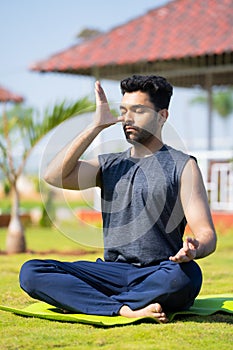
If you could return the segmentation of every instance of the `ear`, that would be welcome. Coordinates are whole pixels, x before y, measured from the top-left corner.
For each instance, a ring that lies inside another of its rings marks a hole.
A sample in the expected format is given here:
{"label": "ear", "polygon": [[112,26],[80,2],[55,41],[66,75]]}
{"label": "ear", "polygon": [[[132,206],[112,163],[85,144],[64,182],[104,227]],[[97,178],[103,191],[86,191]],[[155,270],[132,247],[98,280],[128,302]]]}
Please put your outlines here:
{"label": "ear", "polygon": [[167,109],[163,109],[158,112],[159,120],[159,121],[161,124],[162,126],[166,121],[167,119],[169,114]]}

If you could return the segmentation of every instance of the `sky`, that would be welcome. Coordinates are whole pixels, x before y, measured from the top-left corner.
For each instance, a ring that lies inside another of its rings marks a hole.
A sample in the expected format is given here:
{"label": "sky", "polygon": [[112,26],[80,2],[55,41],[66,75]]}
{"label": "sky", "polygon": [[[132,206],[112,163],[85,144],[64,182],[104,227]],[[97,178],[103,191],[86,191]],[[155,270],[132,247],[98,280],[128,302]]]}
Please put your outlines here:
{"label": "sky", "polygon": [[75,98],[92,93],[93,87],[93,78],[81,78],[83,77],[51,73],[45,74],[30,71],[29,68],[33,63],[50,56],[77,43],[76,35],[84,28],[94,28],[103,31],[107,31],[132,19],[143,14],[161,4],[169,2],[164,0],[145,0],[141,1],[127,0],[108,1],[104,0],[42,0],[38,1],[28,0],[0,0],[0,11],[1,15],[0,28],[0,84],[24,96],[28,104],[41,107],[59,99],[68,98]]}
{"label": "sky", "polygon": [[[70,47],[77,42],[76,36],[84,28],[93,28],[103,31],[107,31],[128,21],[144,14],[151,9],[165,4],[172,0],[115,0],[110,1],[102,0],[33,0],[0,0],[0,85],[12,91],[21,95],[25,98],[25,104],[36,108],[42,111],[46,107],[65,99],[74,100],[85,96],[94,97],[94,78],[51,73],[45,74],[30,71],[29,67],[35,62],[48,58],[52,55]],[[206,110],[202,107],[198,106],[190,108],[190,100],[201,92],[194,89],[185,89],[175,88],[170,111],[170,121],[186,144],[187,148],[194,149],[198,147],[205,148],[207,144],[206,138],[207,132]],[[226,124],[216,115],[214,121],[214,133],[219,139],[217,144],[222,147],[226,147],[222,140],[232,139],[231,135],[226,135]],[[119,82],[104,81],[103,84],[109,99],[120,102]],[[231,129],[233,125],[228,123],[227,131]]]}

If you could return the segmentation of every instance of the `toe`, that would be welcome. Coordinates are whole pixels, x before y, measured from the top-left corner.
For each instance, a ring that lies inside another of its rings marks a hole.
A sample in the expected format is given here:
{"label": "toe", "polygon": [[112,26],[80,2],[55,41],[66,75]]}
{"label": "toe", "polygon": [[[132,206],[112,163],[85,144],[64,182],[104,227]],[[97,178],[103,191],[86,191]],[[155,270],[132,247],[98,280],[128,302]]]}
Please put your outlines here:
{"label": "toe", "polygon": [[156,312],[161,313],[162,313],[162,308],[160,304],[156,303],[155,304],[154,303]]}

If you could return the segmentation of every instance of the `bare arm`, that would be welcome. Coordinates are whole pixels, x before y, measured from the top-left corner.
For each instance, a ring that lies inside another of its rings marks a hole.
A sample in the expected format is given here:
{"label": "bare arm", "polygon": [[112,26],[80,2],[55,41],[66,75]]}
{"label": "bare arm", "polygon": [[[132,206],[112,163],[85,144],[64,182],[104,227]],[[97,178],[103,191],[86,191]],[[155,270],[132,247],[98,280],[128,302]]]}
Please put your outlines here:
{"label": "bare arm", "polygon": [[177,262],[183,262],[205,257],[212,253],[216,248],[216,240],[217,242],[216,234],[212,220],[209,205],[201,174],[198,166],[194,160],[190,159],[184,168],[181,180],[181,200],[185,216],[188,224],[195,238],[187,238],[182,248],[174,257],[170,257],[170,260]]}
{"label": "bare arm", "polygon": [[80,158],[99,133],[105,128],[115,123],[119,120],[110,113],[110,111],[105,94],[99,82],[96,82],[95,86],[96,102],[97,109],[93,123],[57,154],[48,166],[44,176],[45,181],[54,186],[69,189],[79,190],[99,185],[99,180],[98,176],[99,170],[99,163],[97,158],[89,161],[80,160]]}

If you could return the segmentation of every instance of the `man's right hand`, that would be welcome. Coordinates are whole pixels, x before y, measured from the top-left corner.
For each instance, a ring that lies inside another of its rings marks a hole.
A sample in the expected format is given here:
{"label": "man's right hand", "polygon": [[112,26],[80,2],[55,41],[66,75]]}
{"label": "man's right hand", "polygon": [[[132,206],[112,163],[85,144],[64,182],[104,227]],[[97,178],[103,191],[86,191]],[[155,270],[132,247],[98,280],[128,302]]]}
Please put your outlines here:
{"label": "man's right hand", "polygon": [[53,159],[48,166],[44,175],[45,181],[54,186],[72,190],[81,190],[92,187],[99,186],[100,180],[98,176],[99,172],[99,162],[97,157],[90,160],[86,160],[80,159],[83,154],[96,137],[103,129],[120,121],[122,121],[122,117],[118,117],[113,116],[110,110],[106,96],[103,89],[98,81],[95,83],[96,105],[96,111],[93,123],[90,125],[65,146]]}
{"label": "man's right hand", "polygon": [[102,129],[106,128],[118,122],[122,121],[122,117],[116,117],[111,113],[107,99],[104,91],[99,81],[96,81],[95,86],[96,106],[96,111],[94,119],[94,125],[101,128]]}

